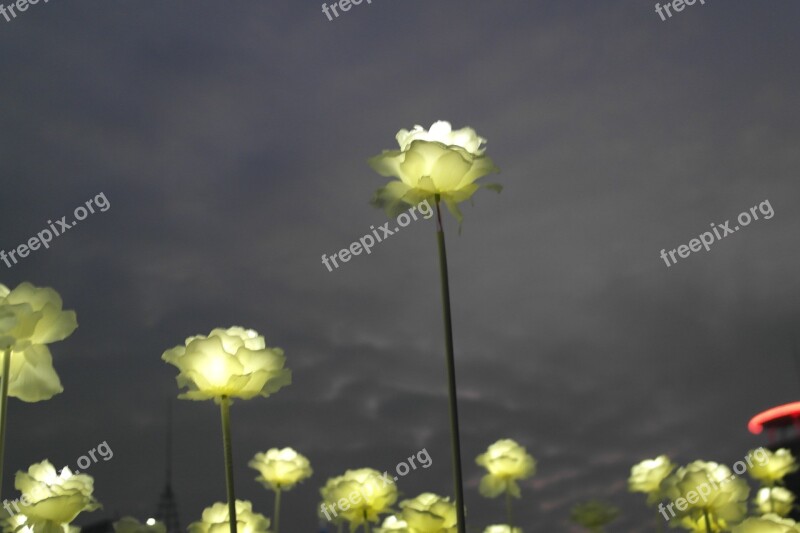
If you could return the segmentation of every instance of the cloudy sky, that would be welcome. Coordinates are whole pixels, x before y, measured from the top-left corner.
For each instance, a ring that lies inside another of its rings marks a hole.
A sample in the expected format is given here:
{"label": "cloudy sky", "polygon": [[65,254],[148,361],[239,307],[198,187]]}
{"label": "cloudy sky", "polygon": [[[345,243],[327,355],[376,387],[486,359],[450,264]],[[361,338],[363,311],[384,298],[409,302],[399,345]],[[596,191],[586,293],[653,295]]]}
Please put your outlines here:
{"label": "cloudy sky", "polygon": [[[384,471],[425,447],[434,463],[398,482],[403,495],[451,491],[445,372],[434,223],[420,220],[331,273],[320,261],[388,220],[367,201],[385,181],[367,166],[366,158],[393,147],[396,130],[443,119],[478,129],[501,171],[502,194],[480,191],[465,207],[462,232],[451,218],[447,223],[468,512],[471,531],[503,519],[503,502],[484,500],[476,489],[482,473],[473,458],[498,438],[516,438],[538,459],[537,475],[524,483],[516,513],[525,531],[570,531],[569,508],[577,502],[600,497],[623,509],[612,531],[647,532],[652,522],[641,498],[625,491],[631,464],[665,452],[681,463],[700,458],[733,463],[763,441],[746,433],[747,419],[764,408],[796,399],[800,383],[792,358],[800,301],[797,200],[800,132],[798,3],[790,0],[697,3],[663,22],[648,2],[416,0],[372,0],[329,22],[316,2],[159,2],[55,0],[33,6],[8,23],[0,17],[0,180],[0,249],[9,251],[102,191],[111,204],[9,269],[0,263],[0,282],[12,286],[25,280],[56,288],[79,317],[79,330],[51,349],[65,391],[47,403],[10,405],[4,497],[15,496],[13,473],[45,458],[62,467],[105,440],[115,456],[88,468],[105,509],[80,518],[79,524],[117,515],[151,516],[164,483],[163,450],[167,399],[176,397],[175,373],[159,356],[188,336],[231,324],[254,328],[285,350],[295,383],[272,397],[233,404],[233,435],[238,496],[271,515],[272,497],[257,484],[246,462],[258,451],[291,445],[310,458],[316,474],[285,497],[282,529],[289,533],[317,532],[318,486],[346,469],[367,466]],[[183,525],[198,519],[204,507],[225,498],[219,415],[212,402],[175,401],[174,483]],[[668,267],[659,255],[767,200],[775,213]]]}

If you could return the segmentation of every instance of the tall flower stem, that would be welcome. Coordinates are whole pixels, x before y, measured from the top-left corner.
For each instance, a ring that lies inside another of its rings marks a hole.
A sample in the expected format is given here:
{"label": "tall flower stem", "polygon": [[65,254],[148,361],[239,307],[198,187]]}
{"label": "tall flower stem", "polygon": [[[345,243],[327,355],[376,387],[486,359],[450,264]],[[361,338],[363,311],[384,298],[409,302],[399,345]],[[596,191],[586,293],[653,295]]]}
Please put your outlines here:
{"label": "tall flower stem", "polygon": [[275,491],[275,500],[273,517],[274,525],[274,533],[279,533],[280,514],[281,494],[281,489],[277,488]]}
{"label": "tall flower stem", "polygon": [[6,436],[8,397],[11,351],[9,347],[7,349],[3,351],[2,368],[2,385],[0,389],[0,495],[2,492],[2,482],[4,470],[3,468],[4,462],[4,452]]}
{"label": "tall flower stem", "polygon": [[466,529],[464,505],[459,425],[458,417],[454,351],[450,300],[449,281],[444,233],[442,222],[440,202],[440,197],[437,193],[435,197],[437,220],[437,235],[440,269],[445,336],[448,383],[451,444],[451,450],[454,478],[454,484],[456,503],[458,533],[465,533]]}
{"label": "tall flower stem", "polygon": [[506,490],[506,506],[507,518],[509,533],[513,533],[513,529],[514,529],[513,525],[512,514],[512,497],[510,492]]}
{"label": "tall flower stem", "polygon": [[367,513],[365,509],[364,514],[365,521],[364,524],[364,529],[365,533],[370,533],[370,525],[368,520],[367,519]]}
{"label": "tall flower stem", "polygon": [[222,396],[220,404],[223,436],[223,444],[225,460],[227,494],[229,511],[230,529],[231,533],[237,533],[237,524],[235,502],[233,470],[233,465],[230,424],[230,398],[226,396]]}
{"label": "tall flower stem", "polygon": [[705,520],[706,530],[707,533],[712,533],[712,530],[709,516],[708,512],[705,508],[703,511]]}

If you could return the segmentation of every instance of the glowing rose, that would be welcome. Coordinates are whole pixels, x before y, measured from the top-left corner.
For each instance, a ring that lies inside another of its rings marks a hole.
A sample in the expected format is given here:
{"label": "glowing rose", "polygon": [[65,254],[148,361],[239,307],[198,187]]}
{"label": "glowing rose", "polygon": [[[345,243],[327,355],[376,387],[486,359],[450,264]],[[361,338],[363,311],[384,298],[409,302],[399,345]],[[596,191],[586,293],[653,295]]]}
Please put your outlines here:
{"label": "glowing rose", "polygon": [[679,468],[663,481],[660,488],[665,498],[675,503],[674,508],[678,522],[686,516],[698,524],[706,512],[718,530],[728,530],[730,526],[743,520],[746,514],[747,507],[746,503],[750,488],[745,481],[735,476],[728,467],[714,462],[695,461],[686,466]]}
{"label": "glowing rose", "polygon": [[522,496],[517,481],[527,478],[535,474],[536,462],[532,456],[527,453],[526,449],[511,439],[504,439],[498,441],[490,446],[487,451],[476,458],[476,463],[489,471],[481,480],[479,490],[484,497],[493,498],[507,492],[518,498]]}
{"label": "glowing rose", "polygon": [[617,518],[619,513],[618,509],[605,503],[594,501],[578,504],[572,507],[570,515],[573,522],[582,526],[592,531],[601,531],[607,525]]}
{"label": "glowing rose", "polygon": [[[64,311],[62,301],[57,292],[50,288],[38,288],[26,282],[11,290],[0,283],[0,355],[5,350],[10,350],[9,396],[28,402],[46,401],[64,390],[52,365],[52,358],[47,344],[66,339],[77,327],[75,311]],[[0,365],[0,375],[2,375],[2,365]]]}
{"label": "glowing rose", "polygon": [[381,527],[374,530],[375,533],[409,533],[408,525],[403,519],[395,515],[393,515],[384,519]]}
{"label": "glowing rose", "polygon": [[344,475],[329,479],[321,491],[324,512],[327,519],[335,522],[345,520],[354,528],[366,522],[377,522],[380,515],[389,512],[391,506],[397,501],[397,489],[391,478],[384,476],[378,471],[367,468],[353,470],[347,470]]}
{"label": "glowing rose", "polygon": [[141,523],[133,517],[127,516],[112,524],[115,532],[116,533],[166,533],[166,526],[161,522],[150,519],[144,524]]}
{"label": "glowing rose", "polygon": [[661,482],[674,470],[675,466],[666,455],[662,455],[654,459],[645,460],[633,466],[631,472],[628,482],[629,491],[634,492],[639,492],[647,494],[647,501],[648,505],[653,505],[662,499],[660,489]]}
{"label": "glowing rose", "polygon": [[416,124],[412,130],[401,129],[397,134],[396,138],[401,150],[405,150],[409,148],[412,142],[417,140],[442,143],[446,146],[454,146],[459,147],[474,155],[481,155],[485,152],[485,148],[481,146],[486,143],[486,139],[478,136],[476,131],[472,128],[468,127],[453,131],[450,123],[445,121],[438,121],[433,124],[429,130],[425,130],[422,126]]}
{"label": "glowing rose", "polygon": [[70,524],[81,512],[96,510],[102,506],[93,498],[93,478],[85,474],[74,474],[66,467],[59,474],[50,462],[46,460],[30,466],[27,472],[17,472],[15,479],[15,486],[21,493],[19,501],[20,514],[25,516],[27,525],[35,530],[40,528],[59,527]]}
{"label": "glowing rose", "polygon": [[757,493],[754,502],[759,513],[764,514],[775,514],[784,517],[790,513],[794,505],[795,495],[790,491],[782,487],[763,487]]}
{"label": "glowing rose", "polygon": [[271,449],[264,453],[257,453],[248,465],[260,473],[256,480],[260,482],[267,488],[271,490],[290,490],[296,484],[311,476],[313,472],[308,459],[294,450],[288,447],[281,450],[276,448]]}
{"label": "glowing rose", "polygon": [[413,499],[401,502],[402,518],[407,523],[409,533],[455,533],[457,529],[457,515],[455,505],[449,499],[430,493],[423,493]]}
{"label": "glowing rose", "polygon": [[782,518],[776,515],[766,515],[759,518],[749,518],[737,526],[732,529],[732,533],[800,533],[800,527],[794,520]]}
{"label": "glowing rose", "polygon": [[[230,517],[227,503],[218,502],[204,509],[201,520],[188,525],[188,533],[230,533]],[[270,520],[258,513],[252,512],[252,505],[250,501],[235,500],[235,506],[237,533],[269,533]]]}
{"label": "glowing rose", "polygon": [[513,529],[506,525],[491,525],[486,528],[483,533],[523,533],[521,528],[514,527]]}
{"label": "glowing rose", "polygon": [[[423,201],[435,202],[437,194],[450,210],[460,221],[462,215],[456,205],[468,199],[481,187],[476,182],[479,178],[498,171],[491,159],[484,155],[480,146],[485,140],[481,138],[470,128],[452,131],[449,123],[437,121],[428,132],[417,125],[413,131],[402,130],[396,135],[401,150],[387,150],[369,160],[370,166],[382,176],[398,178],[377,191],[373,202],[393,216],[407,209],[409,205],[417,205]],[[500,189],[496,185],[486,187]]]}
{"label": "glowing rose", "polygon": [[792,473],[798,470],[798,466],[795,459],[790,450],[784,448],[773,452],[764,448],[749,452],[757,458],[759,453],[765,459],[755,462],[749,469],[749,473],[752,478],[759,481],[768,486],[780,483],[787,474]]}
{"label": "glowing rose", "polygon": [[185,399],[196,400],[214,399],[218,403],[221,397],[248,399],[258,396],[266,397],[291,383],[291,371],[284,368],[285,358],[282,349],[266,347],[264,338],[254,331],[236,327],[226,329],[216,328],[207,336],[198,335],[187,339],[184,346],[177,346],[164,352],[162,359],[181,370],[177,378],[179,387],[186,387],[187,391],[178,397]]}

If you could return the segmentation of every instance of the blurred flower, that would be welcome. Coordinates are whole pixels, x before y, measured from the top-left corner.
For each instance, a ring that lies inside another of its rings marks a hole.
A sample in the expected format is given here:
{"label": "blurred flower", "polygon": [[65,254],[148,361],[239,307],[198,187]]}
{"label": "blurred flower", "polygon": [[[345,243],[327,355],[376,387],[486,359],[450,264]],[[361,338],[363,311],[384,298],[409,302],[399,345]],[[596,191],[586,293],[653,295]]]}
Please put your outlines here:
{"label": "blurred flower", "polygon": [[[201,520],[188,525],[188,533],[221,533],[230,532],[230,517],[227,503],[219,502],[204,509]],[[264,516],[252,511],[252,505],[250,501],[235,500],[237,533],[269,533],[270,521]]]}
{"label": "blurred flower", "polygon": [[491,525],[486,528],[483,533],[522,533],[522,529],[515,527],[512,529],[507,525]]}
{"label": "blurred flower", "polygon": [[800,526],[793,520],[782,518],[776,515],[766,515],[759,518],[749,518],[737,526],[732,529],[732,533],[800,533]]}
{"label": "blurred flower", "polygon": [[602,531],[603,528],[617,518],[620,510],[610,505],[596,501],[589,501],[589,502],[578,504],[572,507],[570,515],[572,521],[592,531]]}
{"label": "blurred flower", "polygon": [[[766,485],[770,486],[782,482],[784,477],[788,474],[798,470],[798,466],[795,459],[790,450],[783,448],[773,452],[765,448],[761,448],[757,451],[762,453],[765,459],[752,465],[749,470],[750,476]],[[751,450],[750,455],[756,452]]]}
{"label": "blurred flower", "polygon": [[662,498],[660,487],[661,482],[674,470],[676,465],[673,464],[666,455],[662,455],[654,459],[645,460],[633,466],[631,472],[628,482],[628,487],[630,492],[638,492],[647,494],[647,505],[653,505],[659,502]]}
{"label": "blurred flower", "polygon": [[457,516],[455,504],[448,499],[431,493],[423,493],[413,499],[402,501],[400,505],[403,520],[408,524],[408,533],[455,533],[457,529]]}
{"label": "blurred flower", "polygon": [[409,532],[407,523],[396,515],[392,515],[384,519],[381,527],[375,529],[373,533],[407,533]]}
{"label": "blurred flower", "polygon": [[[449,123],[441,121],[434,124],[428,132],[418,125],[411,131],[402,129],[396,137],[401,150],[387,150],[369,160],[370,166],[382,176],[399,178],[377,191],[373,202],[393,216],[413,205],[417,205],[424,200],[434,202],[437,194],[460,221],[461,217],[457,204],[470,198],[480,186],[475,183],[479,178],[499,170],[489,158],[483,155],[484,150],[480,146],[486,141],[469,128],[453,131]],[[496,185],[487,187],[499,189]]]}
{"label": "blurred flower", "polygon": [[195,400],[215,399],[218,403],[222,397],[250,399],[256,396],[266,397],[291,383],[291,371],[284,368],[285,358],[282,349],[266,347],[264,338],[254,331],[236,327],[226,329],[216,328],[207,336],[198,335],[187,339],[184,346],[177,346],[164,352],[162,359],[178,368],[181,372],[177,377],[178,386],[188,388],[181,398]]}
{"label": "blurred flower", "polygon": [[[746,515],[747,507],[746,502],[750,489],[745,481],[735,476],[728,467],[714,462],[696,461],[680,468],[662,481],[661,490],[665,498],[677,502],[675,506],[669,508],[675,510],[677,523],[686,517],[699,524],[706,512],[718,530],[730,530],[730,525],[740,522]],[[685,505],[677,506],[678,499],[682,499]],[[706,494],[700,498],[698,494]]]}
{"label": "blurred flower", "polygon": [[324,504],[333,510],[325,517],[334,522],[345,520],[354,528],[366,522],[377,522],[380,515],[389,512],[391,507],[397,500],[397,489],[392,480],[384,477],[378,471],[367,468],[353,470],[347,470],[344,475],[329,479],[324,487],[320,490]]}
{"label": "blurred flower", "polygon": [[67,525],[73,521],[80,513],[94,511],[102,506],[93,498],[93,478],[85,474],[74,475],[66,466],[59,475],[50,462],[46,461],[31,465],[27,472],[18,471],[15,478],[15,486],[20,492],[20,513],[26,517],[26,525],[37,531]]}
{"label": "blurred flower", "polygon": [[69,336],[77,327],[76,315],[74,311],[64,311],[62,301],[58,293],[50,288],[38,288],[26,281],[12,290],[0,283],[0,356],[4,350],[11,350],[9,386],[9,396],[28,402],[46,401],[64,390],[52,365],[52,358],[47,344],[62,340]]}
{"label": "blurred flower", "polygon": [[511,439],[504,439],[498,441],[490,446],[487,451],[476,458],[476,463],[489,471],[481,480],[479,490],[484,497],[493,498],[507,492],[516,497],[521,497],[520,487],[515,481],[527,478],[535,474],[536,462],[532,456],[527,453],[526,449]]}
{"label": "blurred flower", "polygon": [[296,484],[311,476],[313,472],[308,459],[291,448],[282,449],[274,448],[264,453],[257,453],[248,465],[260,473],[256,480],[262,483],[269,490],[290,490]]}
{"label": "blurred flower", "polygon": [[143,524],[134,518],[129,516],[126,516],[121,519],[113,523],[113,526],[115,533],[166,533],[166,527],[162,522],[154,521],[152,525],[147,524]]}
{"label": "blurred flower", "polygon": [[783,487],[765,487],[758,490],[754,502],[759,513],[763,515],[770,514],[775,514],[784,517],[790,513],[793,507],[795,499],[795,495],[789,490]]}

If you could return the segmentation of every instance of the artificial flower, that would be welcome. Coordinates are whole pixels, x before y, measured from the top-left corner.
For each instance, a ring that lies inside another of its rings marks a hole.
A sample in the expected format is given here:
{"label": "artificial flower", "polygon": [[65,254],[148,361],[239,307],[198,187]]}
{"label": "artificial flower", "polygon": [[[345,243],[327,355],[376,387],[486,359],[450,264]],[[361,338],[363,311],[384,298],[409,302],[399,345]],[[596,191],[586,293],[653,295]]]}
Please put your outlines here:
{"label": "artificial flower", "polygon": [[324,487],[320,490],[323,501],[323,506],[328,506],[333,516],[326,517],[333,521],[346,520],[354,528],[366,522],[377,522],[381,514],[389,513],[391,505],[397,501],[397,488],[393,481],[375,470],[367,468],[348,470],[343,475],[329,479]]}
{"label": "artificial flower", "polygon": [[572,507],[570,515],[572,521],[592,531],[602,531],[604,527],[616,519],[619,513],[618,509],[605,503],[594,501],[589,501]]}
{"label": "artificial flower", "polygon": [[661,483],[676,467],[665,454],[653,459],[645,460],[635,465],[631,469],[631,473],[628,482],[628,487],[629,491],[643,493],[647,495],[647,505],[653,505],[662,499],[660,488]]}
{"label": "artificial flower", "polygon": [[[765,485],[770,486],[782,482],[785,476],[798,470],[798,465],[791,451],[785,448],[780,449],[774,452],[765,448],[762,448],[756,451],[763,452],[765,459],[750,466],[748,471],[750,476],[754,479],[759,481]],[[751,451],[750,455],[755,454],[755,451]]]}
{"label": "artificial flower", "polygon": [[409,533],[408,525],[402,518],[395,515],[386,517],[380,527],[375,529],[373,533]]}
{"label": "artificial flower", "polygon": [[506,492],[517,498],[521,497],[520,488],[516,481],[528,478],[535,473],[536,463],[533,457],[527,453],[526,449],[511,439],[502,439],[491,445],[486,452],[476,457],[476,463],[485,468],[488,472],[481,480],[479,489],[482,495],[489,498],[494,498]]}
{"label": "artificial flower", "polygon": [[[4,350],[10,351],[9,396],[14,397],[26,402],[36,402],[46,400],[63,391],[60,380],[52,365],[52,357],[47,345],[67,338],[77,327],[76,315],[74,311],[64,311],[62,301],[58,293],[50,288],[39,288],[25,281],[11,291],[4,285],[0,284],[0,356]],[[0,377],[2,377],[2,365],[0,365]]]}
{"label": "artificial flower", "polygon": [[[676,516],[674,521],[679,522],[686,517],[698,524],[707,512],[717,530],[726,530],[745,518],[747,507],[746,503],[750,488],[744,480],[735,476],[727,466],[713,462],[695,461],[679,469],[665,478],[660,487],[663,496],[675,504],[669,506],[670,510],[674,509]],[[705,493],[704,497],[698,496]]]}
{"label": "artificial flower", "polygon": [[401,502],[402,518],[408,524],[408,533],[455,533],[457,529],[457,516],[455,504],[448,499],[432,493],[423,493],[415,498]]}
{"label": "artificial flower", "polygon": [[[188,525],[188,533],[221,533],[230,532],[230,519],[228,503],[218,502],[204,509],[201,520]],[[235,505],[237,533],[269,533],[270,520],[261,514],[252,511],[252,503],[248,501],[236,500]]]}
{"label": "artificial flower", "polygon": [[254,331],[238,327],[225,329],[216,328],[207,336],[200,335],[187,338],[185,344],[163,352],[162,359],[178,368],[180,372],[177,378],[178,385],[187,389],[180,397],[185,399],[196,400],[214,399],[218,403],[222,397],[248,399],[258,396],[266,397],[291,383],[291,371],[284,368],[285,359],[283,349],[266,347],[264,338]]}
{"label": "artificial flower", "polygon": [[308,459],[291,448],[281,449],[273,448],[264,453],[257,453],[248,465],[260,473],[256,480],[262,483],[266,488],[274,491],[281,490],[290,490],[296,484],[311,476],[313,472]]}
{"label": "artificial flower", "polygon": [[732,533],[800,533],[800,526],[794,520],[782,518],[773,514],[769,514],[756,518],[749,518],[737,526],[732,529]]}
{"label": "artificial flower", "polygon": [[51,463],[47,460],[30,466],[27,472],[18,471],[15,478],[15,486],[21,493],[19,500],[20,513],[26,517],[26,525],[37,531],[51,527],[59,527],[70,524],[80,513],[94,511],[102,506],[93,498],[93,478],[85,474],[73,474],[66,466],[59,474]]}
{"label": "artificial flower", "polygon": [[[456,205],[468,199],[481,187],[475,182],[481,177],[499,171],[490,158],[484,155],[481,146],[485,141],[470,128],[452,131],[449,123],[440,121],[434,124],[428,132],[418,125],[412,131],[400,130],[396,137],[401,150],[387,150],[369,160],[370,166],[382,176],[398,178],[377,191],[373,202],[393,216],[407,209],[409,205],[416,205],[425,200],[432,203],[439,199],[443,200],[450,211],[460,220],[462,215]],[[498,189],[497,185],[488,187]]]}
{"label": "artificial flower", "polygon": [[783,487],[764,487],[759,489],[754,500],[755,505],[759,513],[763,515],[768,514],[775,514],[783,517],[787,516],[791,512],[794,505],[795,497],[794,493]]}

